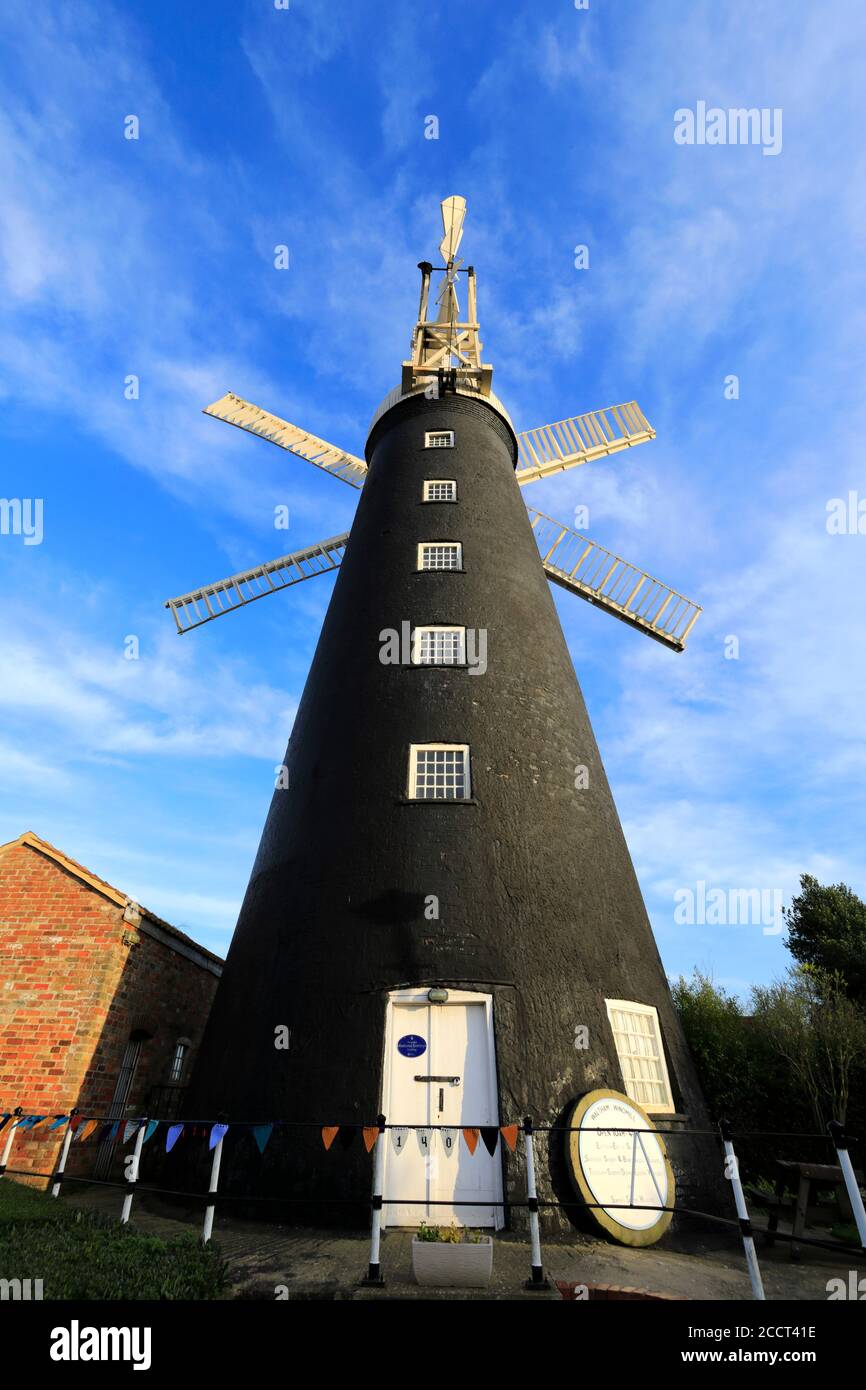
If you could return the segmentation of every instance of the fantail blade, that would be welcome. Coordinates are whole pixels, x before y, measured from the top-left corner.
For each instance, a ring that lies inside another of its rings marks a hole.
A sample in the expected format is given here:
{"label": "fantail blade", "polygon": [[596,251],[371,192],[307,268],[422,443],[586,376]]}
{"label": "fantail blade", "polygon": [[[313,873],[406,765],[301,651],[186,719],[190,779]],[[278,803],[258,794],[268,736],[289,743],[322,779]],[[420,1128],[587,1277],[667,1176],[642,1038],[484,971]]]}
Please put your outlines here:
{"label": "fantail blade", "polygon": [[442,201],[441,205],[444,233],[439,250],[446,265],[454,259],[462,237],[467,207],[465,198],[458,196],[452,196]]}

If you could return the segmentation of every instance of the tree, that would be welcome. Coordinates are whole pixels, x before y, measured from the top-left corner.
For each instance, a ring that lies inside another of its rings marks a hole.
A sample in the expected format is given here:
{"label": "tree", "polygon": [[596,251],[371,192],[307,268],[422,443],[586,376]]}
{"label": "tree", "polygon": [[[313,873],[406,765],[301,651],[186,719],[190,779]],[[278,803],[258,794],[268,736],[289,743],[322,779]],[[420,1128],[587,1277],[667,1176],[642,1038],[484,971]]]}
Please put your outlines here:
{"label": "tree", "polygon": [[845,991],[854,1000],[866,1004],[866,904],[843,882],[832,886],[821,885],[812,875],[803,874],[800,881],[801,891],[784,911],[788,932],[786,944],[797,962],[843,978]]}
{"label": "tree", "polygon": [[786,1064],[807,1098],[819,1133],[823,1133],[830,1118],[846,1121],[851,1087],[851,1077],[866,1047],[866,1012],[849,997],[840,975],[807,965],[789,971],[788,980],[765,987],[754,986],[752,993],[754,1022],[770,1047]]}

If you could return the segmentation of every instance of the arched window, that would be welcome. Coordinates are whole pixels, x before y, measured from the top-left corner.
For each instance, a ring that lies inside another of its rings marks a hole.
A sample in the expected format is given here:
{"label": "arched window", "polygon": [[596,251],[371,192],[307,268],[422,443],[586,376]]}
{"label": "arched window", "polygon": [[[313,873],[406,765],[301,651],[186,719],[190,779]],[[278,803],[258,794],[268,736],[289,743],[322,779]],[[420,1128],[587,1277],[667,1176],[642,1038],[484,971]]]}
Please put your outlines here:
{"label": "arched window", "polygon": [[181,1036],[176,1042],[172,1058],[169,1076],[169,1084],[180,1084],[184,1076],[186,1061],[191,1044],[189,1039]]}

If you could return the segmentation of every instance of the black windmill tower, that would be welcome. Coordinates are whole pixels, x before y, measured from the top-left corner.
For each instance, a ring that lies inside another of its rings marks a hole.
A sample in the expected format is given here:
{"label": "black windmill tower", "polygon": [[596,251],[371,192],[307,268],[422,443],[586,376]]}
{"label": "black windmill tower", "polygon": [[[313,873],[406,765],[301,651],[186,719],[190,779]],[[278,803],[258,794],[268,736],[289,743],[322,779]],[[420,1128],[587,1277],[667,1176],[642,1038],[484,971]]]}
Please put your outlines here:
{"label": "black windmill tower", "polygon": [[[361,1143],[325,1155],[318,1124],[370,1124],[381,1110],[394,1124],[451,1126],[556,1120],[573,1098],[601,1086],[625,1091],[653,1115],[701,1117],[702,1101],[594,736],[549,589],[552,581],[679,652],[701,609],[588,538],[527,507],[522,490],[534,481],[653,439],[655,433],[633,401],[518,434],[491,386],[492,368],[481,360],[474,268],[456,259],[466,208],[462,197],[443,201],[442,266],[421,262],[421,306],[402,380],[375,411],[362,459],[228,393],[206,412],[267,439],[360,490],[351,531],[169,601],[180,633],[314,575],[340,568],[205,1035],[186,1108],[192,1114],[261,1122],[280,1117],[311,1126],[278,1131],[261,1159],[249,1143],[227,1150],[223,1169],[232,1190],[335,1200],[332,1213],[318,1204],[304,1215],[344,1222],[350,1209],[337,1203],[369,1191],[369,1160]],[[426,1158],[411,1140],[399,1158],[390,1144],[385,1180],[389,1223],[415,1225],[424,1217],[493,1225],[498,1195],[523,1192],[510,1154]],[[558,1189],[557,1153],[539,1162],[541,1195]],[[411,1207],[412,1199],[477,1201],[477,1207]],[[427,318],[432,275],[442,272],[437,312]]]}

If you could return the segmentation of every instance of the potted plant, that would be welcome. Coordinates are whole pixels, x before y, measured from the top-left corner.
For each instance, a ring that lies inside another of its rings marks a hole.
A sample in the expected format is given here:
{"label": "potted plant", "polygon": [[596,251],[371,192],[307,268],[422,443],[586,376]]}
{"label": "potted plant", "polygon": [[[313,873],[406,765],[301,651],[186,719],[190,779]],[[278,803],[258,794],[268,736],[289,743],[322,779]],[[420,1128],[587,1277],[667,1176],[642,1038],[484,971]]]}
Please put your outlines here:
{"label": "potted plant", "polygon": [[418,1284],[427,1286],[450,1287],[486,1287],[489,1283],[492,1271],[493,1247],[492,1237],[482,1232],[458,1228],[453,1224],[448,1228],[429,1226],[422,1222],[412,1241],[412,1257],[413,1271]]}

